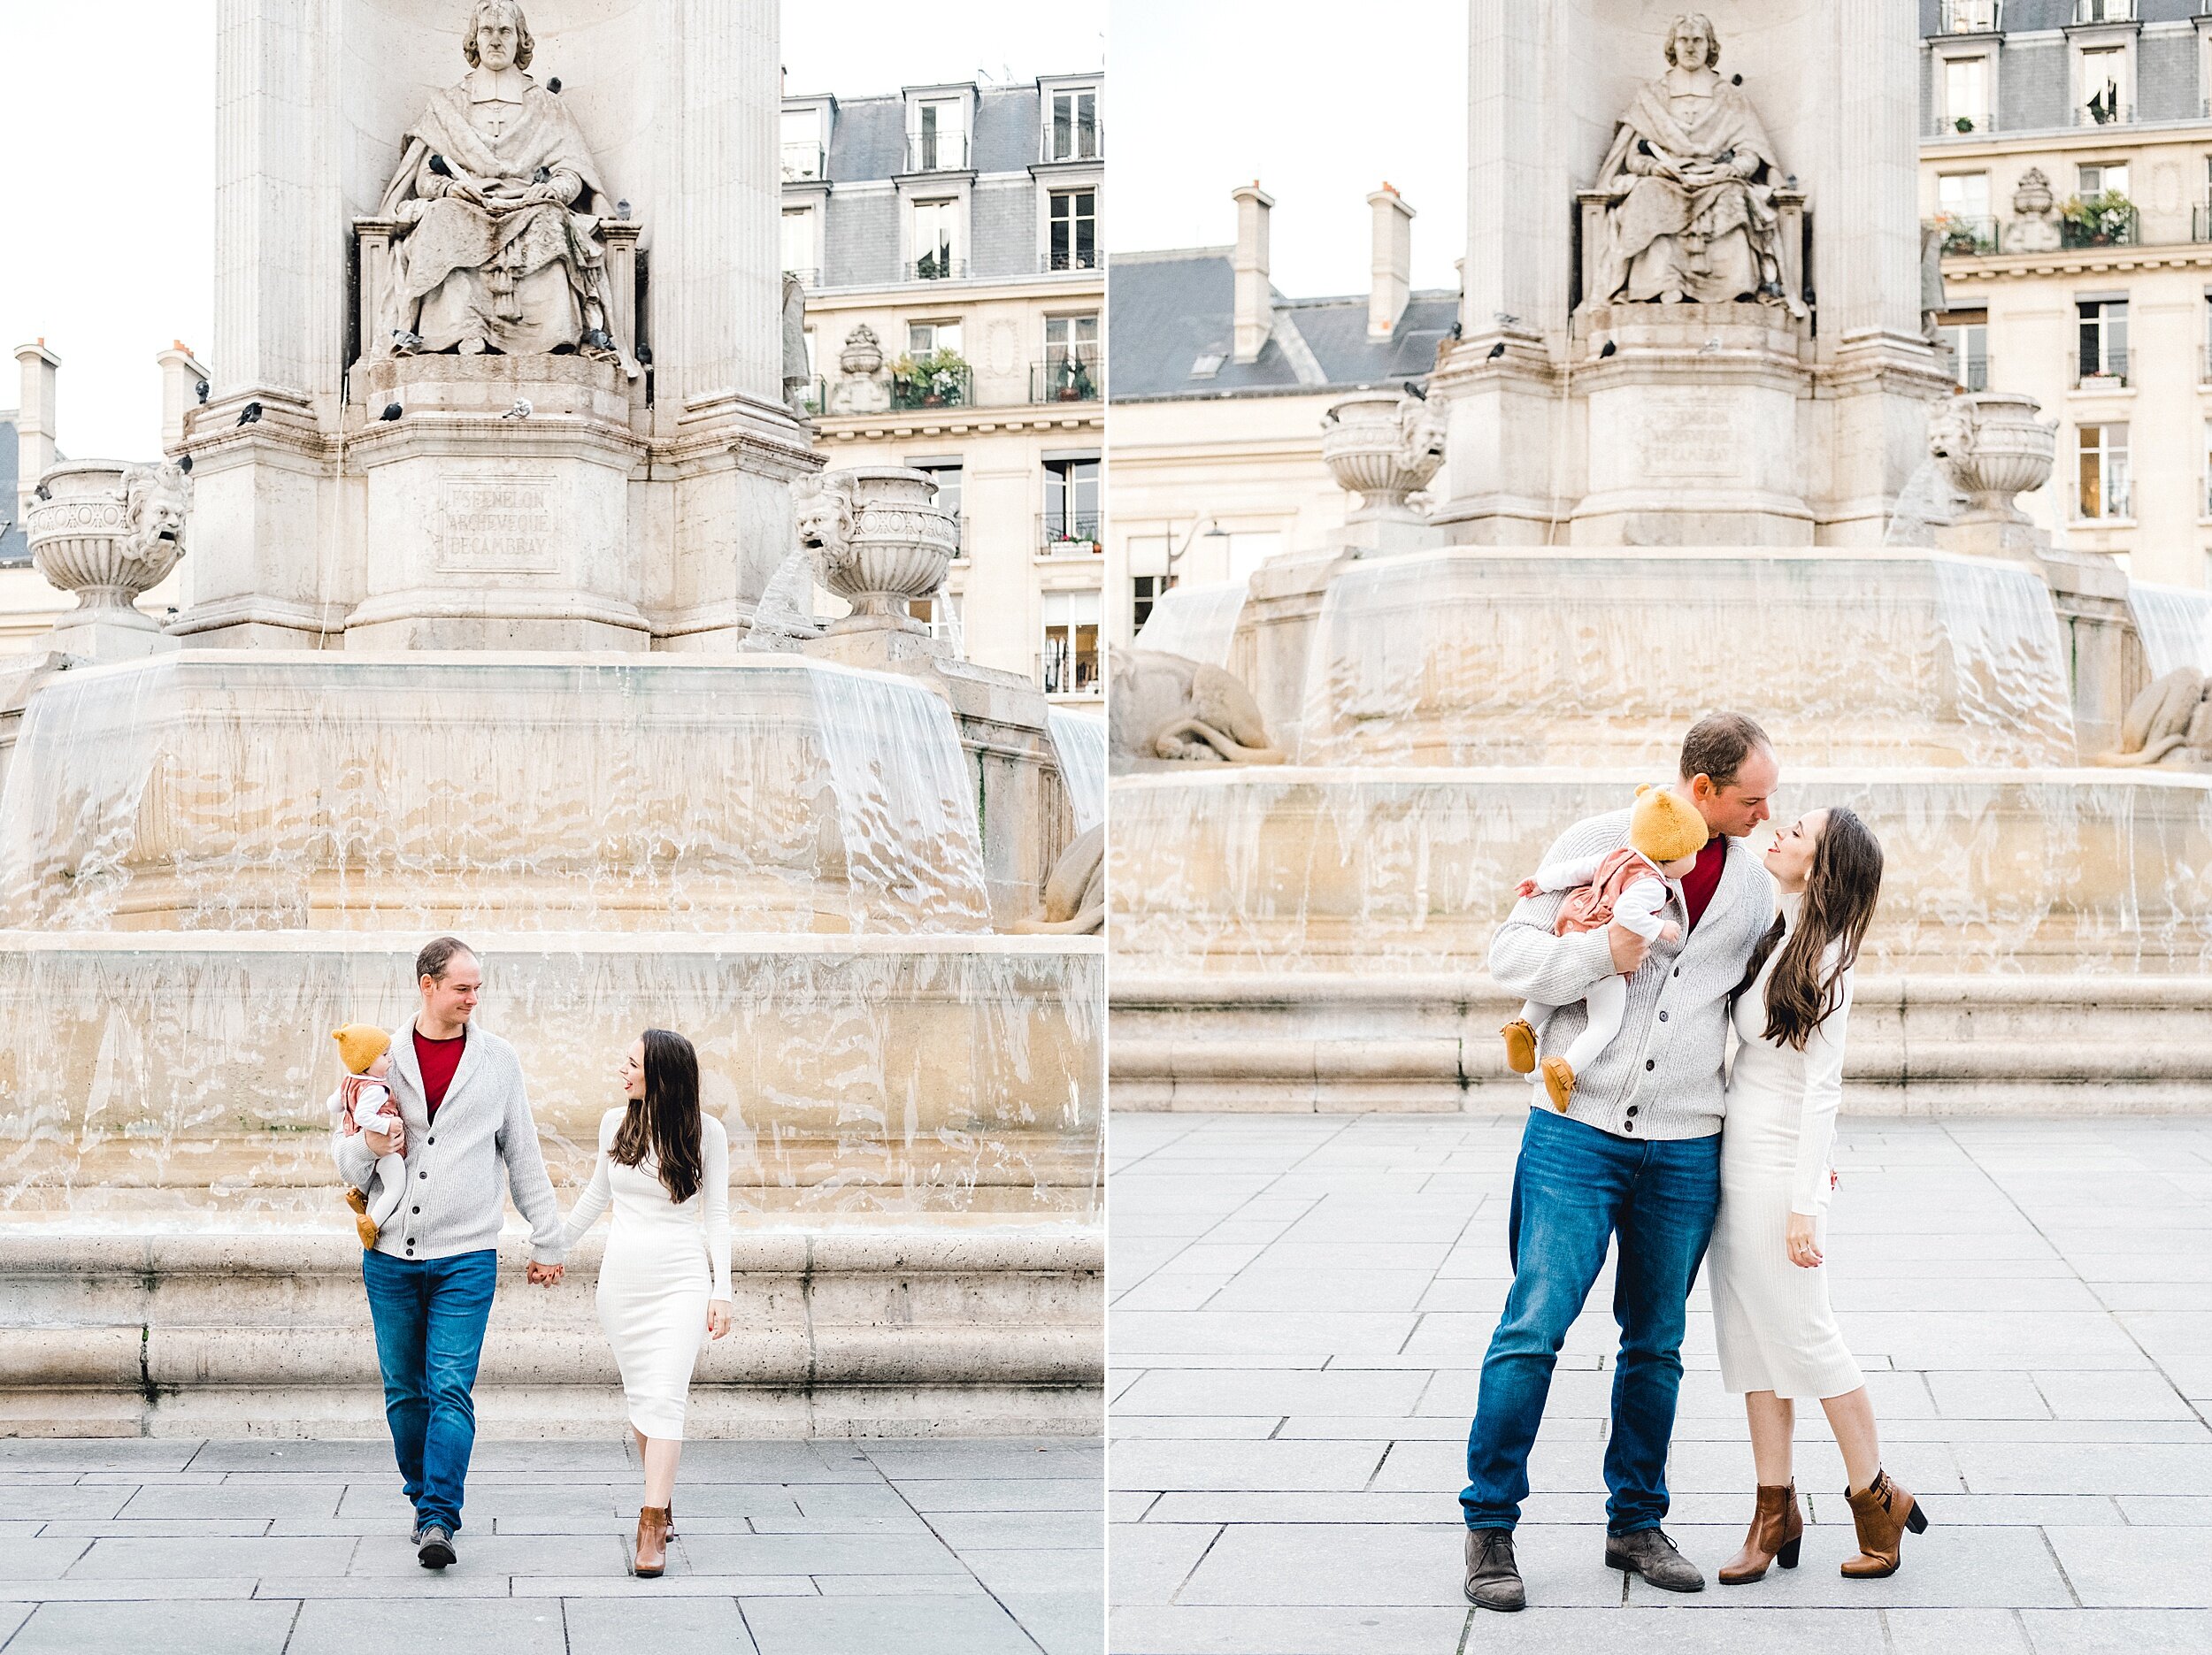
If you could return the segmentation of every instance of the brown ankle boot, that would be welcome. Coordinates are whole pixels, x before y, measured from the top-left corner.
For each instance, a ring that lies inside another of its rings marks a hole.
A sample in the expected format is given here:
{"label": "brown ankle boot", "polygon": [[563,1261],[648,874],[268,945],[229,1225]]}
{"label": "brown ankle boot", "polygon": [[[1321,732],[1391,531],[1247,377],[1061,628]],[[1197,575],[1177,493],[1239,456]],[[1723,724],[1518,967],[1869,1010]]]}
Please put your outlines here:
{"label": "brown ankle boot", "polygon": [[1841,1574],[1847,1578],[1883,1578],[1893,1574],[1901,1565],[1901,1535],[1908,1529],[1916,1534],[1924,1531],[1928,1521],[1918,1501],[1880,1470],[1870,1488],[1855,1492],[1847,1490],[1847,1498],[1853,1513],[1860,1552],[1842,1564]]}
{"label": "brown ankle boot", "polygon": [[1741,1551],[1717,1572],[1722,1584],[1752,1583],[1764,1577],[1771,1562],[1778,1561],[1786,1570],[1798,1567],[1803,1524],[1793,1483],[1781,1487],[1757,1486],[1754,1515]]}
{"label": "brown ankle boot", "polygon": [[664,1573],[669,1520],[668,1507],[640,1509],[633,1574],[640,1578],[657,1578]]}

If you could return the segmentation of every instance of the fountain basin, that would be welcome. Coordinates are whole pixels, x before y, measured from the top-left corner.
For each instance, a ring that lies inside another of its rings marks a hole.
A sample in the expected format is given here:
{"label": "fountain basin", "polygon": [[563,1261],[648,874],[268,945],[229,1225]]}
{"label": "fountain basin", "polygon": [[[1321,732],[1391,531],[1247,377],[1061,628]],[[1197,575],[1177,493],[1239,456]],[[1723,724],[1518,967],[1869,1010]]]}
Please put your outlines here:
{"label": "fountain basin", "polygon": [[[1644,770],[1382,770],[1299,768],[1116,778],[1111,788],[1110,923],[1116,972],[1477,970],[1484,967],[1492,934],[1512,908],[1512,885],[1536,868],[1555,835],[1578,819],[1627,806],[1639,782],[1666,779],[1670,765]],[[2200,972],[2212,969],[2212,778],[2093,770],[1803,770],[1788,764],[1774,808],[1780,822],[1817,804],[1851,804],[1885,841],[1885,895],[1863,956],[1874,972]]]}
{"label": "fountain basin", "polygon": [[982,933],[992,923],[974,802],[957,732],[945,701],[914,679],[792,656],[428,655],[379,659],[346,652],[192,652],[58,675],[31,698],[0,801],[0,923],[34,930],[242,930],[379,927]]}
{"label": "fountain basin", "polygon": [[[703,1102],[730,1134],[733,1210],[818,1217],[989,1214],[1079,1221],[1098,1211],[1103,1077],[1103,950],[1098,939],[515,934],[471,934],[485,970],[480,1025],[512,1041],[521,1057],[551,1175],[565,1192],[588,1176],[619,1053],[649,1024],[683,1031],[699,1049]],[[421,936],[371,933],[0,934],[0,1212],[79,1217],[105,1231],[120,1223],[204,1226],[213,1218],[322,1222],[341,1213],[324,1107],[337,1076],[328,1031],[349,1020],[400,1027],[415,1008],[411,960]]]}

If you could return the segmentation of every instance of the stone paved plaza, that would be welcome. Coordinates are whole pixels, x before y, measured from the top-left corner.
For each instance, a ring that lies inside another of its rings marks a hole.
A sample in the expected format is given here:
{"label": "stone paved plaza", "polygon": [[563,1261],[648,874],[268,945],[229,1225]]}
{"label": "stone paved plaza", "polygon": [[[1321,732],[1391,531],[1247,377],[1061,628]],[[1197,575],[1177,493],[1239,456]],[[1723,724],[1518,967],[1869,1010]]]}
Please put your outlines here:
{"label": "stone paved plaza", "polygon": [[[1893,1473],[1928,1500],[1932,1523],[1888,1582],[1846,1582],[1837,1566],[1853,1549],[1840,1461],[1817,1409],[1800,1413],[1798,1475],[1809,1508],[1802,1567],[1755,1585],[1675,1598],[1603,1567],[1601,1457],[1614,1329],[1608,1271],[1562,1355],[1518,1546],[1532,1607],[1516,1617],[1471,1611],[1462,1598],[1457,1496],[1479,1365],[1508,1284],[1503,1232],[1519,1118],[1117,1115],[1112,1124],[1110,1647],[1119,1654],[1449,1655],[1470,1650],[2024,1655],[2212,1650],[2212,1122],[2190,1120],[1846,1122],[1829,1248],[1840,1322],[1869,1376]],[[1740,1400],[1722,1392],[1703,1284],[1693,1300],[1668,1528],[1709,1577],[1741,1539],[1754,1480]]]}
{"label": "stone paved plaza", "polygon": [[945,1440],[690,1443],[684,1456],[666,1576],[641,1582],[626,1574],[639,1484],[625,1445],[583,1442],[479,1443],[455,1567],[440,1576],[421,1569],[408,1542],[409,1515],[386,1443],[150,1440],[39,1442],[0,1441],[0,1647],[12,1655],[270,1655],[395,1650],[452,1655],[833,1654],[875,1649],[925,1655],[1093,1655],[1102,1645],[1101,1450],[1094,1441]]}

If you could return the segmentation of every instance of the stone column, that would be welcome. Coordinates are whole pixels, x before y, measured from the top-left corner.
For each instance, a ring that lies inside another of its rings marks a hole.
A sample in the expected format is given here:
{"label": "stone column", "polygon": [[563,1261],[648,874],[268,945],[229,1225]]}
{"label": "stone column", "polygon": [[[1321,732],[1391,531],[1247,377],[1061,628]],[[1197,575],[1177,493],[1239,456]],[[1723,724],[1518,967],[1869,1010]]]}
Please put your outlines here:
{"label": "stone column", "polygon": [[56,405],[60,357],[46,349],[43,339],[19,347],[15,353],[19,369],[18,494],[12,517],[22,523],[42,474],[55,464],[57,435]]}

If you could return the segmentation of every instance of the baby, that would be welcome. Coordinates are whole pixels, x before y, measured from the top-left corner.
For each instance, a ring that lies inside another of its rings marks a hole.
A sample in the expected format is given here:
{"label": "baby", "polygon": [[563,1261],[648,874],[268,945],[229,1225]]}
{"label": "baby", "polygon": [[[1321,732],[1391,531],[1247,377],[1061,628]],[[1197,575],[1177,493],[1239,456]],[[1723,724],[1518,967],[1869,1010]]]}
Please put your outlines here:
{"label": "baby", "polygon": [[[1553,925],[1556,936],[1601,931],[1616,923],[1649,942],[1679,940],[1680,926],[1661,919],[1671,885],[1691,871],[1709,832],[1694,807],[1670,790],[1641,786],[1632,811],[1628,844],[1604,856],[1546,865],[1516,888],[1524,900],[1542,893],[1567,892]],[[1618,974],[1607,977],[1585,995],[1588,1024],[1561,1055],[1546,1057],[1541,1065],[1544,1085],[1555,1109],[1568,1109],[1578,1077],[1618,1034],[1626,1008],[1629,978]],[[1540,1031],[1558,1008],[1531,1000],[1502,1031],[1510,1069],[1526,1075],[1536,1071]]]}
{"label": "baby", "polygon": [[[349,1137],[364,1130],[381,1134],[393,1130],[402,1122],[398,1102],[385,1080],[389,1067],[388,1036],[373,1025],[348,1024],[333,1032],[347,1072],[335,1096],[340,1130]],[[365,1249],[374,1249],[382,1228],[396,1213],[406,1191],[406,1168],[403,1157],[396,1153],[377,1159],[374,1200],[349,1184],[345,1199],[356,1214],[357,1229]]]}

